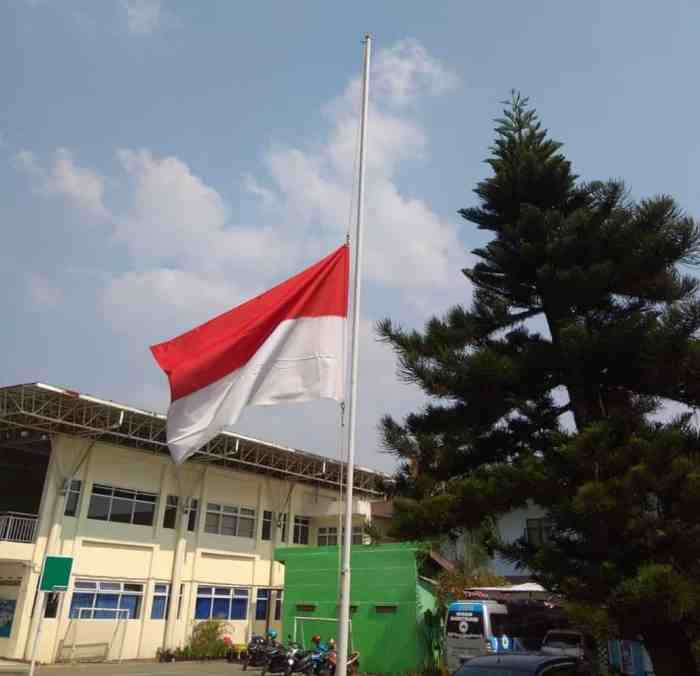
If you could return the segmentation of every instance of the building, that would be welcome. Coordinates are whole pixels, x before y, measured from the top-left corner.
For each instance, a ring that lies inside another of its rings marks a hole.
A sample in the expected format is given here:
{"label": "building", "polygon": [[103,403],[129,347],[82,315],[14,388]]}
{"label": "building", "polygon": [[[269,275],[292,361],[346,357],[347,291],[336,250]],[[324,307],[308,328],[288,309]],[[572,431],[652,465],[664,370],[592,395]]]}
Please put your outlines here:
{"label": "building", "polygon": [[[341,506],[338,496],[344,469],[340,462],[240,435],[221,433],[181,468],[175,468],[166,449],[164,416],[39,383],[0,388],[0,657],[28,659],[41,608],[35,599],[44,555],[65,555],[75,558],[67,592],[47,596],[38,657],[46,663],[84,657],[118,659],[151,658],[159,648],[183,646],[195,622],[211,617],[227,619],[234,643],[244,643],[253,631],[263,631],[267,625],[281,628],[284,568],[273,560],[276,546],[298,547],[336,544]],[[388,477],[364,468],[356,468],[353,539],[363,543],[363,525],[372,518],[372,502],[382,500],[381,483]]]}
{"label": "building", "polygon": [[[360,652],[360,672],[394,674],[423,672],[437,666],[442,635],[436,609],[435,577],[447,563],[432,551],[428,556],[424,549],[413,543],[393,543],[353,547],[351,554],[352,581],[350,598],[351,612],[350,640],[352,649]],[[309,645],[311,636],[318,634],[325,640],[337,633],[338,594],[340,581],[337,549],[330,547],[304,548],[279,547],[275,558],[285,564],[284,632],[305,645]]]}

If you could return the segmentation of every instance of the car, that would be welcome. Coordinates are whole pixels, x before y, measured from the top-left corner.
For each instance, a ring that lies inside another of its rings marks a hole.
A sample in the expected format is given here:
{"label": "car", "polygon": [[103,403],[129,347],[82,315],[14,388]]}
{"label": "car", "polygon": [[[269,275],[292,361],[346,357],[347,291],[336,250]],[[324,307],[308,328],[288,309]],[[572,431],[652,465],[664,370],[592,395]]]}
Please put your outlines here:
{"label": "car", "polygon": [[593,658],[594,652],[593,646],[591,640],[587,638],[580,632],[568,630],[551,630],[544,637],[540,650],[540,653],[555,656],[566,656],[573,657],[591,662]]}
{"label": "car", "polygon": [[455,676],[578,676],[582,674],[580,661],[570,657],[557,657],[535,653],[504,653],[476,657],[465,662],[455,674]]}

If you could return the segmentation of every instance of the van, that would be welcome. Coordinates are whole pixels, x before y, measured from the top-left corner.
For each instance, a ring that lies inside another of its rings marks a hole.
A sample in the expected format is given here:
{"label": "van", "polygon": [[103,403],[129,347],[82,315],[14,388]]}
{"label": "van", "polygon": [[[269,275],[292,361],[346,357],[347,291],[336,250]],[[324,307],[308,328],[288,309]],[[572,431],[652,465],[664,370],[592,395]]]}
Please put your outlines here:
{"label": "van", "polygon": [[506,606],[495,601],[486,600],[484,601],[457,601],[448,605],[445,629],[445,652],[447,667],[451,674],[457,671],[464,662],[472,658],[489,653],[513,650],[512,639],[506,635],[504,629],[507,618],[508,611]]}

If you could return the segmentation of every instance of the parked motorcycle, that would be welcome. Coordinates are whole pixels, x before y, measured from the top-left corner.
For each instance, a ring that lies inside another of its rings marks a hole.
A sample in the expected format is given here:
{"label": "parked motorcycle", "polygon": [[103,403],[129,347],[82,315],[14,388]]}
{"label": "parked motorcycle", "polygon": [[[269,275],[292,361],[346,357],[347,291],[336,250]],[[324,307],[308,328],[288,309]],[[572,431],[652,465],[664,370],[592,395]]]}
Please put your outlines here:
{"label": "parked motorcycle", "polygon": [[[335,676],[335,674],[337,663],[337,652],[334,647],[325,654],[325,664],[319,673],[325,676]],[[359,669],[359,660],[360,654],[358,651],[354,651],[349,655],[347,665],[347,673],[350,674],[357,673]]]}
{"label": "parked motorcycle", "polygon": [[264,667],[270,660],[273,655],[280,650],[281,646],[276,640],[277,633],[274,629],[268,631],[266,636],[257,635],[253,635],[247,646],[246,651],[242,659],[242,666],[243,670],[247,670],[249,666],[254,668],[259,667]]}
{"label": "parked motorcycle", "polygon": [[262,667],[261,676],[266,676],[266,674],[283,674],[287,675],[295,673],[302,673],[310,675],[313,670],[312,652],[302,650],[298,644],[292,643],[286,650],[282,648],[271,655],[268,663]]}

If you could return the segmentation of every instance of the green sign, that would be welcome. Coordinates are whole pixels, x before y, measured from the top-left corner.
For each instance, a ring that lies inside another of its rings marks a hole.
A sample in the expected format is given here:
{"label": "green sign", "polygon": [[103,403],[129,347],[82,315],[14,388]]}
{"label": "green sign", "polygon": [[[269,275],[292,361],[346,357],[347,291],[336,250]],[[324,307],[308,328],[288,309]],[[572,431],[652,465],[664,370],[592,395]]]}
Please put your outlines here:
{"label": "green sign", "polygon": [[46,592],[65,590],[69,582],[73,561],[73,557],[63,556],[46,556],[40,584],[40,590]]}

